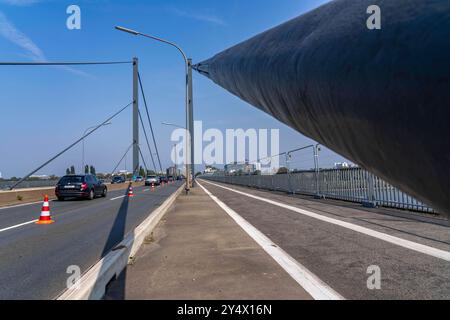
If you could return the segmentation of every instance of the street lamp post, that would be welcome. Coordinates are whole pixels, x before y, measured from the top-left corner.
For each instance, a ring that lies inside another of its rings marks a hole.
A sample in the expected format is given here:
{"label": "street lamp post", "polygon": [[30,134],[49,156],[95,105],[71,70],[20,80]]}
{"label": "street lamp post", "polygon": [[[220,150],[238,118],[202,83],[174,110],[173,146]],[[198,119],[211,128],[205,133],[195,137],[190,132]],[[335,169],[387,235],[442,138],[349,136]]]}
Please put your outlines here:
{"label": "street lamp post", "polygon": [[175,158],[175,165],[174,163],[175,169],[175,176],[176,180],[178,180],[178,176],[177,161],[177,144],[174,144]]}
{"label": "street lamp post", "polygon": [[[160,42],[165,43],[174,47],[180,52],[183,57],[185,63],[186,95],[185,99],[186,107],[185,105],[186,111],[186,158],[186,193],[188,193],[191,187],[191,176],[190,174],[194,165],[192,159],[194,154],[193,147],[193,119],[192,92],[191,69],[192,67],[191,60],[187,58],[187,57],[183,50],[176,44],[167,40],[157,37],[119,26],[115,26],[117,30],[132,34],[132,35],[141,36],[155,40]],[[192,176],[194,176],[193,171]]]}
{"label": "street lamp post", "polygon": [[[85,137],[88,131],[98,127],[99,126],[93,126],[86,129],[83,134],[82,145],[82,166],[81,173],[83,173],[85,169]],[[103,124],[103,126],[111,125],[112,123],[110,122],[106,122],[108,123]]]}

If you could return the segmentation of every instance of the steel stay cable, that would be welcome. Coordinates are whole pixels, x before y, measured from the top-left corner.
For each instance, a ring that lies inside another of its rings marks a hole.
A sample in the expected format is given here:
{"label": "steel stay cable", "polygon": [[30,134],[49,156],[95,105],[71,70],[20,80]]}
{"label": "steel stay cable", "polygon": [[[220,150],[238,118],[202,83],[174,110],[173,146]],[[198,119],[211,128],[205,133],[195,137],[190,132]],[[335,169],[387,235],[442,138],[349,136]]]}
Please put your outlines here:
{"label": "steel stay cable", "polygon": [[161,173],[163,171],[160,159],[158,148],[157,146],[153,128],[149,113],[147,102],[143,87],[140,75],[140,73],[138,73],[138,77],[142,95],[143,97],[145,107],[147,116],[149,123],[152,135],[153,140],[155,147]]}
{"label": "steel stay cable", "polygon": [[99,125],[82,137],[59,153],[30,173],[11,186],[10,190],[12,190],[18,185],[24,181],[32,175],[43,168],[56,159],[82,141],[87,137],[89,136],[121,113],[126,109],[134,103],[132,102],[131,102],[112,116],[107,119]]}

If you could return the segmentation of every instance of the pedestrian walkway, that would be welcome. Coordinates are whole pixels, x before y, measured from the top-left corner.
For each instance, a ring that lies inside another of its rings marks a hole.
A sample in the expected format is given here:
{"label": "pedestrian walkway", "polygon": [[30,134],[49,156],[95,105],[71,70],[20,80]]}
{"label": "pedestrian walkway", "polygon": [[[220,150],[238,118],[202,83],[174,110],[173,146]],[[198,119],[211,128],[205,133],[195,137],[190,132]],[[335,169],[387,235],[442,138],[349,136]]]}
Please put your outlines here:
{"label": "pedestrian walkway", "polygon": [[133,264],[123,271],[119,278],[109,285],[105,298],[114,300],[125,299],[168,299],[172,300],[185,299],[197,299],[201,300],[216,299],[260,300],[273,299],[311,299],[310,295],[294,280],[224,211],[199,187],[193,189],[190,195],[181,195],[140,250]]}

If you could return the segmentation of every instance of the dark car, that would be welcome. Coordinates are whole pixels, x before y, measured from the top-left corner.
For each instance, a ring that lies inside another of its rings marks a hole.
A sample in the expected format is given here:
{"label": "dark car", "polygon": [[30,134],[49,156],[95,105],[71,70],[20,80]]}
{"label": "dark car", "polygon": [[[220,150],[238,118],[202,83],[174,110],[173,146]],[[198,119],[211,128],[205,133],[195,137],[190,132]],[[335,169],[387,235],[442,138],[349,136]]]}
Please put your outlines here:
{"label": "dark car", "polygon": [[145,181],[145,186],[151,186],[152,184],[156,186],[159,186],[161,182],[160,181],[159,177],[155,176],[148,176],[146,180]]}
{"label": "dark car", "polygon": [[173,176],[168,176],[168,181],[170,182],[174,182],[175,180]]}
{"label": "dark car", "polygon": [[121,176],[116,176],[114,177],[113,178],[111,184],[121,184],[126,182],[125,178]]}
{"label": "dark car", "polygon": [[97,179],[97,177],[93,175],[88,174],[86,175],[68,175],[61,178],[56,186],[55,193],[59,201],[63,201],[67,198],[82,198],[92,200],[97,196],[106,197],[107,195],[107,188],[103,181]]}
{"label": "dark car", "polygon": [[163,183],[167,184],[168,182],[168,178],[165,176],[160,176],[160,180],[162,184]]}

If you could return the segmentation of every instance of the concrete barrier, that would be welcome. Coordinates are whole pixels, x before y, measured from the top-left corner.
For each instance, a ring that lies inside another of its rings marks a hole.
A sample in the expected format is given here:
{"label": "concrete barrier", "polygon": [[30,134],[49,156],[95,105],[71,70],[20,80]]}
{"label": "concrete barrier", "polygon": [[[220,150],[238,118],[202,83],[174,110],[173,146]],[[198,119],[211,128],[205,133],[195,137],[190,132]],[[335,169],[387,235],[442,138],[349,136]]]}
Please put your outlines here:
{"label": "concrete barrier", "polygon": [[14,205],[27,204],[42,201],[45,195],[49,195],[49,199],[55,199],[54,192],[54,187],[52,188],[44,188],[25,190],[0,191],[0,207],[12,206]]}
{"label": "concrete barrier", "polygon": [[72,287],[61,294],[56,300],[100,300],[104,295],[106,290],[106,286],[120,274],[133,259],[147,236],[157,225],[162,218],[167,212],[180,194],[184,190],[184,186],[179,186],[181,187],[159,207],[151,213],[147,219],[125,237],[123,241],[114,248],[101,260],[86,272],[78,282]]}

